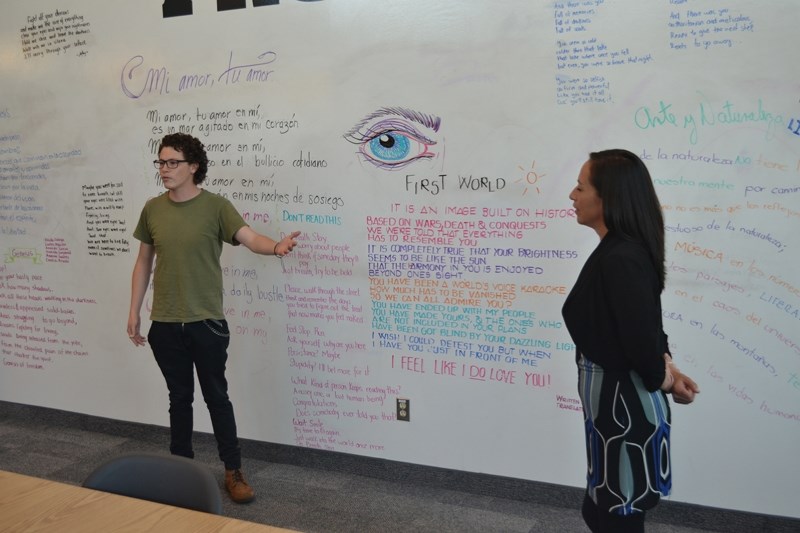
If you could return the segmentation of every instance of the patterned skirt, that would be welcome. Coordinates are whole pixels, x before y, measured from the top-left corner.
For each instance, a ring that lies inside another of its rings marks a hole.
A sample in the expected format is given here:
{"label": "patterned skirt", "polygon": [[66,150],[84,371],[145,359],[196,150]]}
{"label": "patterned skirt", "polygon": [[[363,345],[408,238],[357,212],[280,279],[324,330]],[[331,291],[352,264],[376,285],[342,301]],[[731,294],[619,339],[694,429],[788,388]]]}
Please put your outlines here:
{"label": "patterned skirt", "polygon": [[659,390],[654,392],[647,391],[637,372],[608,372],[582,356],[578,362],[579,378],[579,393],[582,403],[584,415],[588,469],[587,474],[587,493],[601,511],[624,516],[650,509],[658,503],[661,496],[669,495],[671,488],[670,438],[671,413],[666,394]]}

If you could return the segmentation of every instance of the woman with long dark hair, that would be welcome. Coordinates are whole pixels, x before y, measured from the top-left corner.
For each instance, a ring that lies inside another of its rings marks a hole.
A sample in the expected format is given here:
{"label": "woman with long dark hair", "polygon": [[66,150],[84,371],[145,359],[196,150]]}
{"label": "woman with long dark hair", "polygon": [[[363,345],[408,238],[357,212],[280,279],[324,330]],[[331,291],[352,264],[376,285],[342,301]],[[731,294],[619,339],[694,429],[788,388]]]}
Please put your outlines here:
{"label": "woman with long dark hair", "polygon": [[579,372],[579,389],[584,415],[588,467],[586,492],[582,512],[587,525],[595,533],[644,532],[645,510],[653,508],[671,489],[670,438],[671,415],[668,394],[678,403],[691,403],[699,390],[695,382],[679,371],[672,362],[661,320],[662,314],[660,296],[665,284],[664,223],[660,205],[648,170],[639,157],[629,151],[616,149],[592,153],[581,169],[577,185],[570,194],[578,223],[594,229],[601,240],[586,262],[562,309],[565,323],[577,348],[576,358]]}

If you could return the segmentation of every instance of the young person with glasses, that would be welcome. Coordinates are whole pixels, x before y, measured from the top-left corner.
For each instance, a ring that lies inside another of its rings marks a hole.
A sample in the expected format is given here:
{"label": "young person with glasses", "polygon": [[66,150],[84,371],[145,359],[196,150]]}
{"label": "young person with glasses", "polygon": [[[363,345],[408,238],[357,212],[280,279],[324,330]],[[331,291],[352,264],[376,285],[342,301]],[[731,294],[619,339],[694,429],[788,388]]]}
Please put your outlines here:
{"label": "young person with glasses", "polygon": [[[166,135],[159,146],[159,159],[153,162],[159,171],[166,192],[148,201],[142,211],[134,235],[141,243],[133,271],[127,334],[135,346],[142,346],[148,341],[167,384],[170,407],[171,453],[192,458],[194,375],[195,370],[209,411],[220,458],[225,466],[225,486],[234,502],[243,503],[251,501],[255,494],[242,475],[241,455],[232,403],[229,399],[225,372],[229,339],[229,329],[223,311],[223,286],[220,259],[223,242],[233,245],[243,245],[256,254],[284,256],[296,246],[299,232],[293,232],[279,241],[258,233],[248,226],[229,200],[199,187],[207,175],[208,159],[203,144],[195,137],[181,133]],[[140,313],[152,271],[153,275],[153,302],[150,318],[152,323],[146,338],[142,335]]]}

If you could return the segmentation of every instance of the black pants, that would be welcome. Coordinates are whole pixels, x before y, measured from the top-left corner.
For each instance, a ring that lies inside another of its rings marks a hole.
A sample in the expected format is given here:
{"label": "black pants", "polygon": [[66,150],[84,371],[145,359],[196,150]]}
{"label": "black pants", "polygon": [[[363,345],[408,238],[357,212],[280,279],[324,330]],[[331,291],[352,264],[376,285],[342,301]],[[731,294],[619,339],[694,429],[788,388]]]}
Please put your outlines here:
{"label": "black pants", "polygon": [[602,511],[595,504],[587,493],[585,496],[582,508],[582,515],[585,522],[589,528],[593,533],[644,533],[645,512],[639,512],[625,516],[617,515]]}
{"label": "black pants", "polygon": [[192,437],[193,428],[194,368],[196,370],[202,393],[209,412],[220,458],[224,463],[226,469],[237,469],[241,467],[241,456],[233,408],[228,396],[225,373],[230,333],[225,320],[204,320],[199,322],[185,323],[153,322],[147,337],[169,390],[171,440],[170,449],[172,454],[193,458]]}

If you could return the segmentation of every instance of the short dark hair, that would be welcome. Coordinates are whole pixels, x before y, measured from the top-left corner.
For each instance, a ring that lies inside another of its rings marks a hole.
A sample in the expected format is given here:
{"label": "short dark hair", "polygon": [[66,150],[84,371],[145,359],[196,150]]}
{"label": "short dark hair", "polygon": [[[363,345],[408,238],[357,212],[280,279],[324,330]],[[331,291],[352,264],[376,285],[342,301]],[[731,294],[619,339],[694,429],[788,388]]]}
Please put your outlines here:
{"label": "short dark hair", "polygon": [[169,147],[181,152],[189,164],[197,164],[198,168],[193,177],[194,184],[199,184],[203,182],[207,175],[208,163],[208,158],[203,143],[198,139],[188,134],[182,133],[173,133],[163,137],[158,149],[159,154],[164,147]]}
{"label": "short dark hair", "polygon": [[636,241],[644,245],[648,252],[658,275],[660,290],[664,289],[666,277],[664,223],[662,211],[649,171],[643,161],[632,152],[620,148],[590,153],[590,179],[603,203],[603,219],[607,229],[625,238]]}

